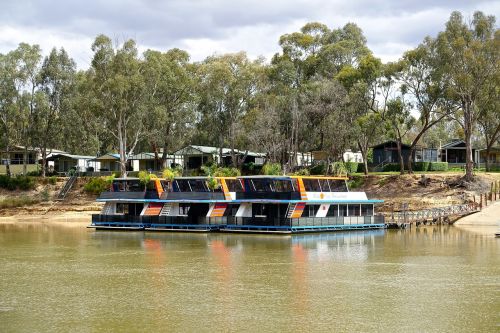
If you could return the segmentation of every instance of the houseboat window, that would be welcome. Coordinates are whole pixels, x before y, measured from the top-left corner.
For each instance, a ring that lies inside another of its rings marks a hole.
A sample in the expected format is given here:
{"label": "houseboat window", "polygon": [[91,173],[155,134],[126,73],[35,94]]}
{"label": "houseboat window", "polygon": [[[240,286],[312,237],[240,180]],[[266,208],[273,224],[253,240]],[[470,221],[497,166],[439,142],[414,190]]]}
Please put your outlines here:
{"label": "houseboat window", "polygon": [[243,192],[243,188],[240,181],[236,179],[226,179],[225,181],[228,188],[229,192]]}
{"label": "houseboat window", "polygon": [[161,185],[164,191],[168,191],[169,190],[169,186],[170,182],[165,180],[161,180],[160,183],[161,181]]}
{"label": "houseboat window", "polygon": [[338,205],[334,204],[331,204],[327,212],[327,217],[331,217],[338,216],[339,210]]}
{"label": "houseboat window", "polygon": [[205,180],[188,180],[189,186],[190,184],[191,191],[196,192],[205,192],[209,191],[207,186],[205,182]]}
{"label": "houseboat window", "polygon": [[267,217],[267,210],[265,205],[263,204],[253,204],[252,207],[252,212],[254,217]]}
{"label": "houseboat window", "polygon": [[320,207],[320,205],[307,205],[308,215],[310,217],[315,217]]}
{"label": "houseboat window", "polygon": [[116,214],[121,214],[128,215],[129,213],[128,207],[129,208],[128,204],[121,203],[117,203],[116,206],[116,211],[115,209]]}
{"label": "houseboat window", "polygon": [[253,185],[254,190],[258,192],[270,192],[271,190],[267,180],[261,179],[255,179],[251,180],[251,182]]}
{"label": "houseboat window", "polygon": [[319,184],[319,180],[317,179],[303,179],[304,184],[306,192],[321,192],[321,188]]}
{"label": "houseboat window", "polygon": [[339,216],[347,216],[347,205],[340,205],[338,206],[339,212]]}
{"label": "houseboat window", "polygon": [[175,182],[177,185],[178,190],[181,192],[191,192],[191,190],[189,184],[187,180],[176,180]]}
{"label": "houseboat window", "polygon": [[349,205],[348,206],[348,211],[349,211],[348,215],[351,216],[360,216],[360,205],[358,204],[351,204]]}
{"label": "houseboat window", "polygon": [[324,192],[331,192],[330,190],[329,183],[327,179],[319,179],[319,182],[321,187],[321,191]]}
{"label": "houseboat window", "polygon": [[347,192],[347,188],[346,183],[344,180],[334,180],[330,179],[329,182],[331,192]]}
{"label": "houseboat window", "polygon": [[292,192],[293,190],[292,184],[291,181],[287,180],[274,180],[273,183],[275,192]]}
{"label": "houseboat window", "polygon": [[183,216],[187,216],[190,208],[190,206],[189,204],[181,203],[179,205],[179,215]]}
{"label": "houseboat window", "polygon": [[361,205],[361,216],[373,216],[373,205],[371,204],[365,204]]}

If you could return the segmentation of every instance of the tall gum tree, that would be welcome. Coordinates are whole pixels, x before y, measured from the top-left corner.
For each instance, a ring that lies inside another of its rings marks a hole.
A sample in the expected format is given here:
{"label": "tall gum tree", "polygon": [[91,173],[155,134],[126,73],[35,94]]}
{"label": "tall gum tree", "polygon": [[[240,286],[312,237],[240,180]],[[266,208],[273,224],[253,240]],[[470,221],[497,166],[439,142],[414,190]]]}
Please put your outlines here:
{"label": "tall gum tree", "polygon": [[495,29],[495,16],[487,16],[481,12],[475,12],[471,22],[466,22],[459,12],[453,12],[447,22],[445,31],[438,34],[437,41],[437,52],[440,59],[439,65],[446,74],[448,98],[456,103],[459,109],[453,115],[463,128],[466,146],[466,165],[465,180],[469,181],[473,180],[473,174],[474,162],[472,154],[472,137],[476,126],[480,111],[477,105],[478,98],[491,75],[498,75],[500,49],[498,29]]}
{"label": "tall gum tree", "polygon": [[126,40],[120,48],[115,49],[110,38],[100,34],[91,46],[94,53],[91,70],[93,74],[93,92],[96,103],[94,109],[98,118],[106,129],[116,140],[120,157],[119,161],[121,177],[126,177],[127,171],[127,163],[131,154],[134,150],[140,137],[144,132],[143,120],[146,114],[144,110],[144,69],[143,62],[139,59],[135,42],[131,40]]}

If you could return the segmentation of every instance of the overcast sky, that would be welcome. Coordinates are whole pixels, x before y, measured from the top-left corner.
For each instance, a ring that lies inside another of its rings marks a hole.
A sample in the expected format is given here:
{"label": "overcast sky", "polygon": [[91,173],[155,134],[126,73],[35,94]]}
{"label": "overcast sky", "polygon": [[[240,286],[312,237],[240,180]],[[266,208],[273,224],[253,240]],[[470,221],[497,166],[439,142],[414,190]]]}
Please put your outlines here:
{"label": "overcast sky", "polygon": [[268,59],[279,50],[278,39],[282,34],[298,31],[306,22],[319,21],[332,28],[340,27],[349,22],[354,22],[362,28],[372,51],[384,61],[397,60],[404,51],[416,46],[427,35],[434,35],[443,28],[452,10],[459,10],[469,19],[474,11],[481,10],[490,15],[500,16],[500,1],[464,0],[388,0],[384,1],[368,0],[165,0],[88,0],[82,1],[60,0],[0,0],[0,53],[9,52],[22,42],[40,45],[46,55],[52,47],[64,47],[82,69],[89,66],[92,56],[90,47],[96,35],[103,33],[116,40],[135,39],[141,51],[149,48],[165,50],[175,47],[187,50],[194,61],[201,60],[209,55],[245,50],[252,58],[262,55]]}

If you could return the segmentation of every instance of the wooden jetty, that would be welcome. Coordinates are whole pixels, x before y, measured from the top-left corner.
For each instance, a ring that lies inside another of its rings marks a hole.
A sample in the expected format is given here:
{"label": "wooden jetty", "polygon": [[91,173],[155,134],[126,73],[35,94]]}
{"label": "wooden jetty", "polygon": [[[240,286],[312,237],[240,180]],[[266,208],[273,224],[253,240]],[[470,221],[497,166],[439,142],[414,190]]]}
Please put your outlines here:
{"label": "wooden jetty", "polygon": [[479,211],[480,207],[474,203],[470,203],[468,204],[458,205],[411,211],[407,209],[407,205],[403,205],[403,210],[401,211],[385,214],[385,222],[388,228],[408,228],[413,224],[417,226],[429,224],[451,224],[456,221],[456,219]]}

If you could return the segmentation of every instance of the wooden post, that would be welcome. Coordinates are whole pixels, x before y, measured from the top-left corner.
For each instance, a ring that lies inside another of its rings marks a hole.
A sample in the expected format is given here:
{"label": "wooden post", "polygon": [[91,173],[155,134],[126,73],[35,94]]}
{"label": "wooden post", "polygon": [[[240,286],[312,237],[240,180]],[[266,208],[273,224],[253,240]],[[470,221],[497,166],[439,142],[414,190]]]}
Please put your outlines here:
{"label": "wooden post", "polygon": [[482,194],[480,194],[480,203],[479,204],[480,210],[482,210],[483,202],[482,198]]}

